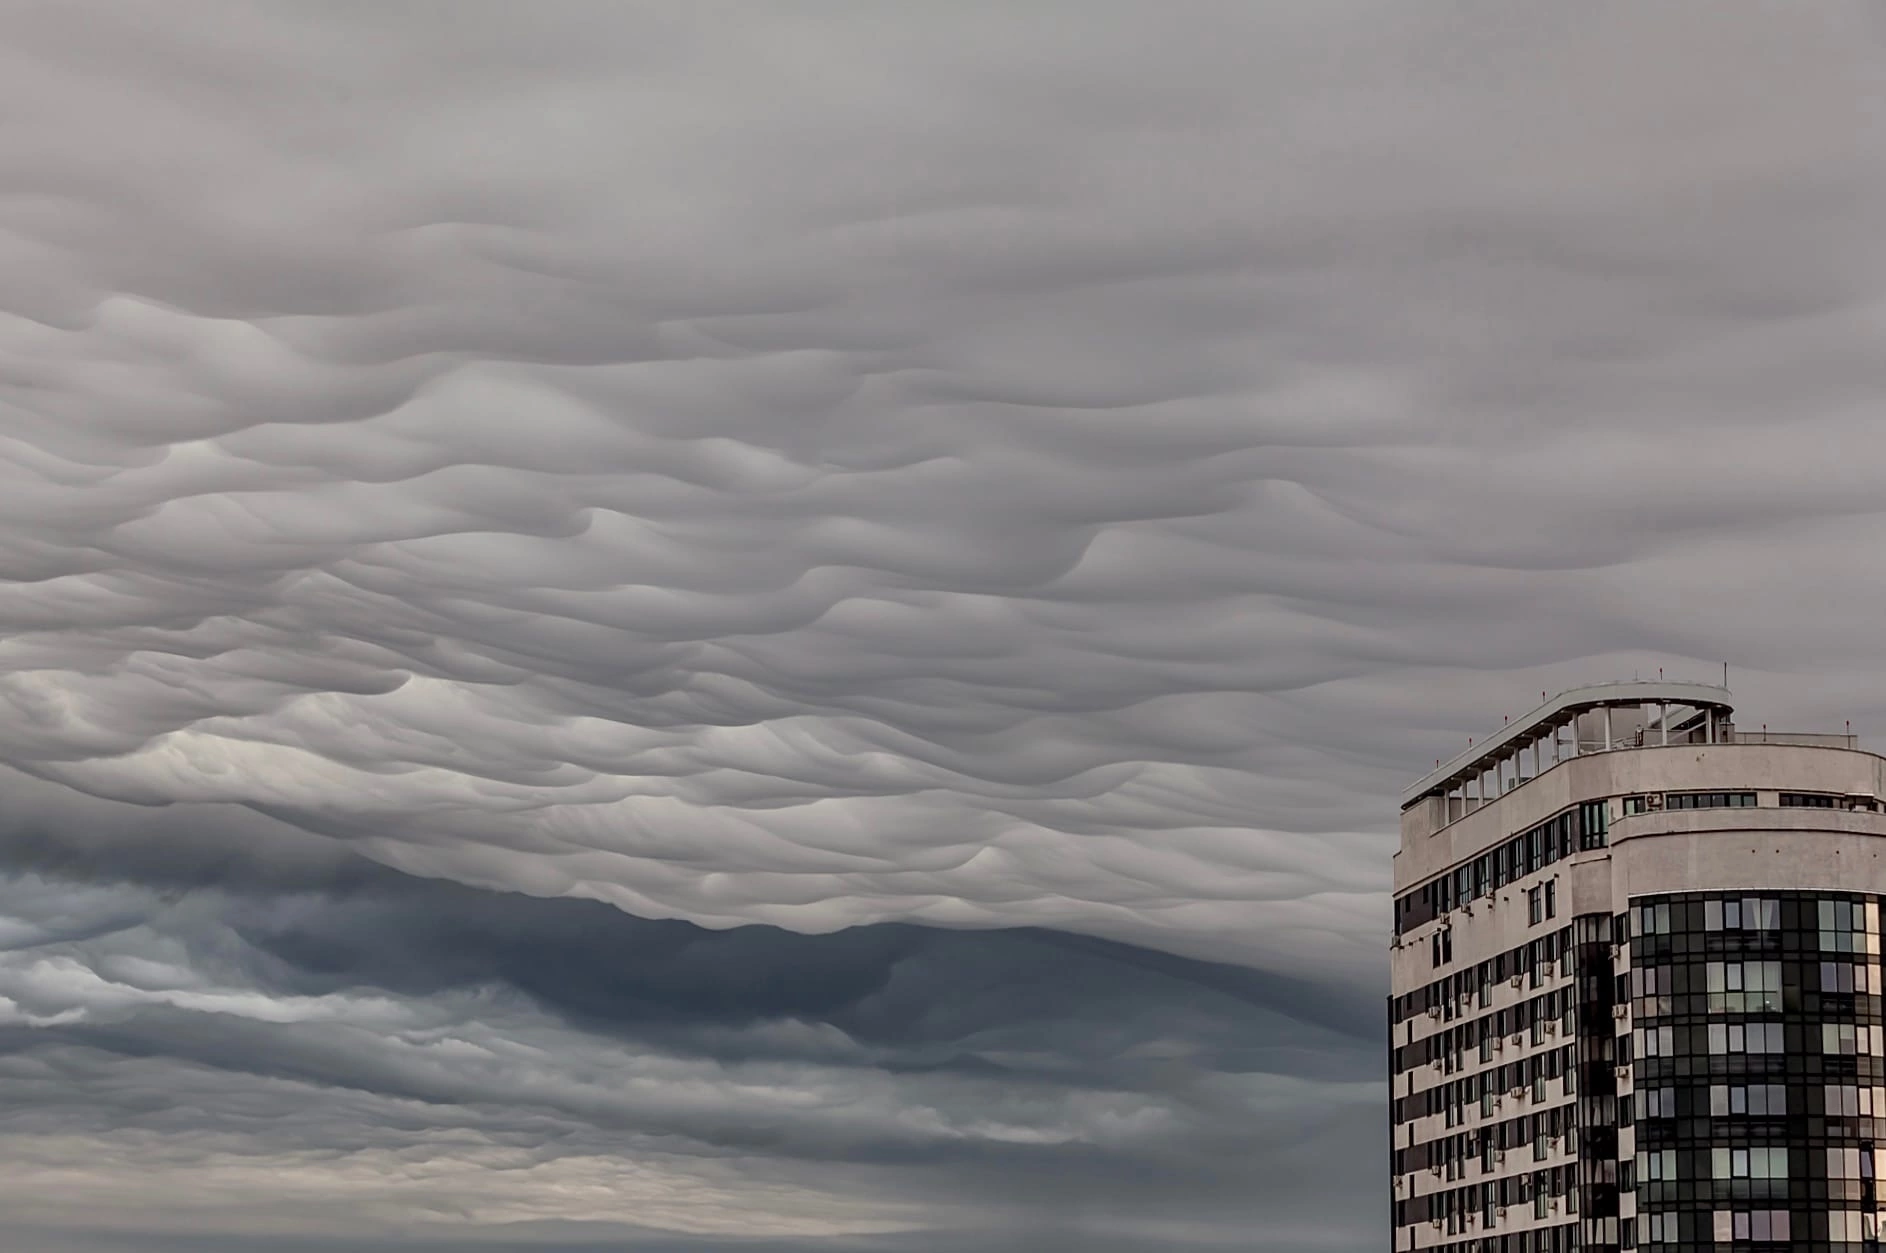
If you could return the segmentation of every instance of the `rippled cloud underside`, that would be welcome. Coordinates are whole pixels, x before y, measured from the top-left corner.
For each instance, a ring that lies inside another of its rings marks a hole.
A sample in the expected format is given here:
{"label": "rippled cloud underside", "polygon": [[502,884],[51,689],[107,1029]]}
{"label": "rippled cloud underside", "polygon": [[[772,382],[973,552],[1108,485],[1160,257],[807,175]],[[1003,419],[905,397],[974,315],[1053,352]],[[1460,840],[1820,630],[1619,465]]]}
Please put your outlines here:
{"label": "rippled cloud underside", "polygon": [[1886,731],[1881,391],[1886,381],[1886,23],[1860,3],[1801,13],[1695,4],[1507,8],[1361,3],[852,6],[0,0],[0,1161],[0,1234],[8,1251],[588,1249],[866,1253],[1376,1247],[1383,1229],[1379,994],[1396,788],[1543,690],[1659,665],[1710,678],[1725,659],[1759,715]]}

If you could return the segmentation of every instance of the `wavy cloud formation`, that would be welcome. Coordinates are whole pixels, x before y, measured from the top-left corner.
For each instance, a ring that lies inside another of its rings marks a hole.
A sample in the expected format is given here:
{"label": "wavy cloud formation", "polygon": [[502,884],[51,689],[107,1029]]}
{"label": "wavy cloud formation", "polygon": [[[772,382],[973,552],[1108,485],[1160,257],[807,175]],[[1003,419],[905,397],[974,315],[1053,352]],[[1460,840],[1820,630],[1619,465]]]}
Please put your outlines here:
{"label": "wavy cloud formation", "polygon": [[[1601,6],[1575,23],[1333,6],[1285,12],[853,15],[570,6],[519,18],[509,6],[194,6],[192,22],[79,4],[22,8],[4,67],[18,189],[0,211],[9,292],[1,324],[0,761],[72,791],[137,805],[228,804],[332,837],[403,870],[721,926],[759,921],[811,932],[894,919],[963,927],[1044,925],[1275,966],[1310,936],[1333,971],[1372,965],[1386,795],[1427,752],[1484,723],[1487,672],[1633,649],[1779,665],[1754,643],[1785,624],[1824,665],[1855,656],[1858,634],[1824,619],[1739,621],[1741,578],[1789,596],[1877,562],[1878,498],[1855,441],[1876,442],[1880,173],[1858,105],[1880,84],[1863,13],[1814,25]],[[1826,558],[1796,554],[1838,530]]]}

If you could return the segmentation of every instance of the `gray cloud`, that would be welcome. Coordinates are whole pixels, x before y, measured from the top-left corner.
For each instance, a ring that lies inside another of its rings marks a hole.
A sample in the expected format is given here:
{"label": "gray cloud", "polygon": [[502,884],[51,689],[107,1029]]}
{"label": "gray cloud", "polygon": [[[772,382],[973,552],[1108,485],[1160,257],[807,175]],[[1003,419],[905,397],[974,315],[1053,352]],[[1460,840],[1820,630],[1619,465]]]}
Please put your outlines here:
{"label": "gray cloud", "polygon": [[[1858,633],[1814,620],[1740,624],[1738,579],[1778,579],[1778,600],[1851,560],[1878,513],[1854,440],[1868,438],[1880,186],[1864,104],[1878,80],[1861,11],[1811,24],[1603,6],[1574,25],[1537,15],[1204,8],[1183,24],[1129,5],[1078,26],[975,10],[926,20],[570,6],[522,23],[504,6],[329,10],[201,5],[193,22],[106,22],[84,5],[22,9],[7,90],[67,104],[19,149],[23,191],[0,216],[21,281],[1,340],[9,397],[5,709],[0,759],[63,787],[132,804],[231,803],[336,838],[399,868],[721,926],[758,921],[811,931],[897,919],[955,926],[1046,925],[1260,964],[1291,962],[1305,934],[1346,978],[1373,964],[1384,794],[1491,686],[1457,679],[1632,649],[1781,666],[1755,644],[1785,624],[1828,663],[1858,655]],[[1836,527],[1846,540],[1821,568],[1790,554]]]}
{"label": "gray cloud", "polygon": [[[369,1093],[336,1124],[363,1130],[450,1107],[484,1136],[466,1066],[414,1067],[396,1033],[471,1026],[557,1060],[540,1090],[507,1073],[504,1101],[537,1111],[520,1144],[640,1129],[721,1146],[775,1125],[739,1104],[615,1107],[573,1074],[625,1042],[706,1074],[728,1056],[787,1069],[806,1090],[881,1074],[862,1125],[791,1118],[791,1161],[890,1153],[907,1098],[986,1111],[997,1088],[1038,1094],[1017,1127],[1093,1129],[1070,1080],[1142,1090],[1046,1021],[1075,1003],[1001,1024],[1030,1046],[993,1075],[944,997],[1014,945],[1155,983],[1210,958],[1212,995],[1263,1005],[1252,1056],[1322,1092],[1338,1073],[1283,1054],[1355,1027],[1378,978],[1394,789],[1541,689],[1658,666],[1706,676],[1727,659],[1755,719],[1886,723],[1878,676],[1880,313],[1886,285],[1882,24],[1862,3],[1787,14],[1692,3],[1535,8],[1361,3],[929,7],[416,4],[14,3],[0,55],[0,275],[0,864],[91,888],[63,913],[20,913],[0,934],[34,978],[6,991],[27,1062],[73,1094],[32,1135],[84,1122],[64,1161],[97,1160],[123,1093],[221,1084],[202,1127],[230,1129],[229,1170],[296,1151],[248,1127],[245,1098],[318,1145],[325,1130],[287,1116],[331,1089]],[[484,905],[533,937],[510,948],[436,896],[433,930],[399,931],[374,903],[395,872],[557,903]],[[834,936],[832,948],[728,938],[749,976],[678,993],[655,977],[689,924]],[[556,927],[596,928],[600,902],[652,949],[635,982],[593,981]],[[170,942],[228,1004],[142,990],[126,961]],[[141,892],[198,902],[185,942],[119,926]],[[1048,1186],[991,1149],[992,1181],[938,1165],[938,1187]],[[849,1052],[762,1024],[796,1013],[844,1034]],[[300,931],[243,901],[326,900]],[[788,1201],[758,1186],[720,1208],[787,1219]],[[836,1002],[777,1001],[798,962]],[[437,1192],[469,1206],[486,1186],[470,1164]],[[911,938],[910,923],[1006,938]],[[1358,1122],[1331,1160],[1376,1143]]]}
{"label": "gray cloud", "polygon": [[[1204,1248],[1240,1244],[1255,1213],[1246,1178],[1286,1126],[1322,1126],[1328,1154],[1347,1147],[1333,1131],[1376,1121],[1376,1033],[1367,1021],[1322,1026],[1294,994],[1241,971],[1037,932],[965,933],[883,926],[812,937],[760,928],[721,932],[635,918],[598,904],[497,895],[381,873],[372,885],[337,894],[152,893],[142,887],[18,876],[0,884],[0,907],[17,937],[0,959],[0,1137],[15,1172],[0,1198],[23,1229],[84,1209],[108,1247],[113,1223],[160,1235],[264,1230],[370,1248],[375,1238],[424,1242],[468,1229],[495,1240],[556,1222],[533,1238],[581,1247],[586,1224],[626,1248],[704,1247],[726,1238],[895,1239],[889,1247],[981,1248],[991,1232],[1022,1230],[1055,1242],[1118,1226]],[[1314,1228],[1314,1209],[1268,1197],[1262,1219]],[[1273,1161],[1282,1179],[1327,1194],[1303,1166]]]}

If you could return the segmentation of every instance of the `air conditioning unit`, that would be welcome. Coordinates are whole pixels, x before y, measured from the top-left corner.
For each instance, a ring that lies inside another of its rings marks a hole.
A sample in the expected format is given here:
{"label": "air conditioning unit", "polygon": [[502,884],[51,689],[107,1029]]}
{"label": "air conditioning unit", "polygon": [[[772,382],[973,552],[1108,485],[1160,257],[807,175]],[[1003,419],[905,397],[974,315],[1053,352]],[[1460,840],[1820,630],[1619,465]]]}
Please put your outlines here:
{"label": "air conditioning unit", "polygon": [[1430,1174],[1437,1178],[1441,1177],[1443,1170],[1442,1166],[1438,1163],[1430,1167]]}
{"label": "air conditioning unit", "polygon": [[1548,1019],[1544,1023],[1543,1030],[1546,1035],[1557,1035],[1557,1021]]}
{"label": "air conditioning unit", "polygon": [[1472,901],[1468,901],[1463,904],[1462,909],[1467,916],[1472,916],[1474,912]]}
{"label": "air conditioning unit", "polygon": [[1618,1079],[1628,1079],[1631,1075],[1631,1068],[1627,1065],[1620,1065],[1615,1068],[1615,1074]]}
{"label": "air conditioning unit", "polygon": [[1516,1047],[1521,1046],[1525,1040],[1522,1032],[1514,1032],[1510,1037],[1510,1042]]}
{"label": "air conditioning unit", "polygon": [[[1507,1154],[1505,1150],[1497,1150],[1495,1157],[1496,1164],[1504,1164]],[[1500,1212],[1504,1213],[1503,1207]]]}
{"label": "air conditioning unit", "polygon": [[1516,974],[1509,979],[1509,986],[1516,989],[1521,987],[1524,981],[1524,976]]}
{"label": "air conditioning unit", "polygon": [[1510,1089],[1508,1095],[1516,1101],[1524,1098],[1526,1090],[1525,1085],[1517,1085]]}
{"label": "air conditioning unit", "polygon": [[1427,1016],[1433,1019],[1438,1019],[1441,1015],[1442,1011],[1439,1006],[1432,1006],[1427,1011]]}
{"label": "air conditioning unit", "polygon": [[1502,1219],[1507,1216],[1507,1207],[1503,1205],[1496,1207],[1495,1211],[1496,1217]]}
{"label": "air conditioning unit", "polygon": [[1642,799],[1646,811],[1662,810],[1664,804],[1664,797],[1660,794],[1649,794]]}
{"label": "air conditioning unit", "polygon": [[1612,1006],[1612,1011],[1614,1019],[1623,1019],[1627,1017],[1630,1011],[1629,1005],[1624,1003],[1619,1003]]}

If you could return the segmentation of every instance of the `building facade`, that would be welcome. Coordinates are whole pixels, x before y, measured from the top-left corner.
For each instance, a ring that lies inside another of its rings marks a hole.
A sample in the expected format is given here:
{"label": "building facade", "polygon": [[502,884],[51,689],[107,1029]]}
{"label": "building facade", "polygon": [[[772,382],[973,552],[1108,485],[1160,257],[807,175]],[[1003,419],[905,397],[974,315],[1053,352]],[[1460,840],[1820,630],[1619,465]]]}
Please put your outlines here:
{"label": "building facade", "polygon": [[1612,1249],[1851,1252],[1879,1249],[1886,1142],[1886,1025],[1881,1022],[1881,903],[1886,894],[1886,758],[1859,750],[1851,736],[1738,731],[1726,688],[1663,681],[1595,686],[1563,693],[1412,785],[1402,796],[1402,843],[1395,860],[1390,1045],[1393,1249],[1457,1253],[1609,1253]]}

